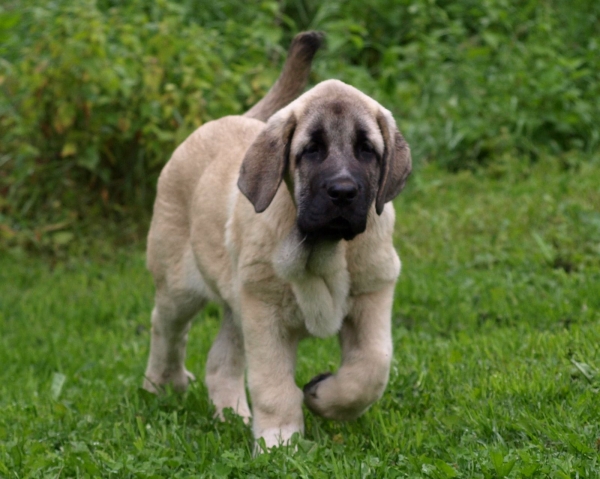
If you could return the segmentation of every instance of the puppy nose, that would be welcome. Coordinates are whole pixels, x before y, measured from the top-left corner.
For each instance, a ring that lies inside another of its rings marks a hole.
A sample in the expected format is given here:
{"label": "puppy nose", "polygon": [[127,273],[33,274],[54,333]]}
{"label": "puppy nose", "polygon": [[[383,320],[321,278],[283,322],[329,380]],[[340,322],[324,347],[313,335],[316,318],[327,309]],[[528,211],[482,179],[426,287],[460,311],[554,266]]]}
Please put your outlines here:
{"label": "puppy nose", "polygon": [[352,181],[348,179],[344,179],[342,180],[338,180],[333,182],[328,185],[327,190],[328,195],[334,204],[338,206],[342,206],[350,204],[356,198],[358,191],[357,185]]}

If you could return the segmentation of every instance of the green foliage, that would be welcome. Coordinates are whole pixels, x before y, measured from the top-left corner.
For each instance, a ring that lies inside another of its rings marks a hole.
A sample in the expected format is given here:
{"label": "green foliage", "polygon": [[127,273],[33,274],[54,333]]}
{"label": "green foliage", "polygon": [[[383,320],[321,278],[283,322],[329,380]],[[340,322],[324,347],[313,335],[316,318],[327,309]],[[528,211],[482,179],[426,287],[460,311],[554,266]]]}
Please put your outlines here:
{"label": "green foliage", "polygon": [[259,2],[176,0],[118,2],[114,0],[58,0],[51,2],[14,0],[0,8],[0,236],[54,246],[47,233],[72,232],[74,225],[87,217],[146,218],[151,207],[157,175],[175,147],[198,125],[222,115],[241,113],[261,98],[277,77],[286,47],[297,30],[313,28],[327,32],[327,46],[315,62],[315,80],[337,77],[365,91],[394,112],[418,162],[435,162],[452,171],[499,164],[514,155],[528,162],[550,154],[563,156],[567,165],[576,152],[590,154],[600,147],[600,39],[598,35],[600,3],[594,0],[578,0],[573,2],[497,0],[448,2],[444,0],[360,0]]}
{"label": "green foliage", "polygon": [[[140,249],[100,250],[93,255],[75,256],[50,266],[17,250],[0,260],[0,477],[215,478],[503,478],[599,478],[600,352],[600,225],[599,164],[584,163],[579,171],[565,171],[548,161],[519,170],[517,160],[501,179],[467,171],[452,175],[431,164],[419,170],[397,202],[396,244],[404,264],[393,308],[394,355],[388,388],[381,399],[358,421],[343,423],[323,420],[306,411],[306,436],[298,440],[296,453],[284,448],[253,458],[251,429],[233,415],[226,424],[215,420],[202,379],[208,351],[219,327],[220,311],[212,305],[195,321],[190,333],[187,366],[199,379],[182,398],[170,393],[160,399],[140,390],[148,349],[153,286]],[[340,358],[336,339],[303,341],[298,356],[296,380],[300,386],[319,372],[336,369]]]}
{"label": "green foliage", "polygon": [[491,162],[506,154],[537,158],[542,152],[592,151],[600,147],[600,107],[596,99],[600,94],[600,4],[594,1],[562,2],[494,0],[480,1],[381,0],[367,3],[357,0],[342,2],[322,2],[314,0],[299,0],[287,6],[286,11],[304,28],[319,28],[328,32],[330,57],[327,66],[317,62],[316,68],[322,77],[333,74],[373,95],[396,114],[417,158],[438,162],[453,171]]}
{"label": "green foliage", "polygon": [[17,25],[12,15],[2,24],[12,37],[27,38],[23,43],[13,42],[2,68],[2,97],[0,101],[1,160],[3,169],[0,179],[5,196],[0,212],[19,219],[35,218],[39,222],[64,222],[127,205],[150,207],[157,175],[173,150],[188,134],[205,121],[231,113],[239,113],[255,102],[275,80],[278,71],[266,68],[265,55],[270,51],[278,55],[284,51],[277,44],[277,31],[272,36],[256,34],[270,17],[269,4],[256,9],[251,22],[242,27],[232,21],[224,22],[222,32],[205,28],[187,19],[185,9],[173,2],[161,1],[150,7],[144,1],[128,2],[126,6],[100,9],[94,1],[62,1],[24,8]]}

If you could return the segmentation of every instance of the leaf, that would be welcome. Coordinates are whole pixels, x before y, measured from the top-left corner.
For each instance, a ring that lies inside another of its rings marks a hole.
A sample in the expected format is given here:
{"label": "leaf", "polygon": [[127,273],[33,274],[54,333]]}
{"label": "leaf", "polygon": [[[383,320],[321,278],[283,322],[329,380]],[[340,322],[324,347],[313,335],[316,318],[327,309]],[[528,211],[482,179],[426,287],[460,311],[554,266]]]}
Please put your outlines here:
{"label": "leaf", "polygon": [[570,360],[571,362],[582,375],[590,382],[592,382],[596,374],[593,368],[589,365],[585,363],[579,362],[571,358]]}
{"label": "leaf", "polygon": [[495,470],[498,471],[498,469],[502,466],[504,459],[504,454],[500,451],[490,451],[489,453],[490,459]]}
{"label": "leaf", "polygon": [[499,477],[504,477],[508,476],[514,467],[515,463],[516,463],[516,459],[511,459],[504,463],[503,464],[498,472]]}
{"label": "leaf", "polygon": [[97,149],[92,145],[87,148],[83,154],[78,156],[77,163],[78,165],[92,172],[96,172],[99,163],[100,157]]}
{"label": "leaf", "polygon": [[495,470],[497,476],[501,478],[506,477],[512,470],[516,462],[516,459],[512,459],[505,461],[506,455],[501,451],[490,451],[489,453],[492,464]]}
{"label": "leaf", "polygon": [[55,400],[57,400],[61,393],[63,387],[66,380],[66,376],[60,373],[56,372],[52,376],[51,391],[51,397]]}
{"label": "leaf", "polygon": [[453,478],[458,476],[458,473],[456,469],[450,465],[441,460],[437,459],[435,461],[434,459],[434,464],[441,473],[443,473],[444,477],[449,478]]}
{"label": "leaf", "polygon": [[61,134],[65,132],[73,123],[75,119],[76,112],[74,106],[70,103],[68,101],[64,100],[58,107],[57,111],[53,119],[53,126],[57,133]]}
{"label": "leaf", "polygon": [[546,243],[540,235],[534,232],[532,235],[537,244],[542,255],[548,262],[554,262],[554,254],[551,246]]}
{"label": "leaf", "polygon": [[57,246],[63,246],[69,243],[73,240],[74,236],[73,232],[63,231],[62,232],[58,232],[52,235],[52,242]]}
{"label": "leaf", "polygon": [[593,448],[583,443],[577,435],[573,434],[569,434],[568,439],[571,446],[578,452],[582,454],[594,454],[597,452]]}
{"label": "leaf", "polygon": [[232,472],[232,468],[230,466],[220,463],[219,463],[214,466],[213,470],[217,477],[221,477],[225,478],[229,477],[230,473]]}
{"label": "leaf", "polygon": [[125,133],[129,130],[131,125],[131,121],[128,118],[124,117],[120,117],[118,120],[118,127],[121,132]]}
{"label": "leaf", "polygon": [[68,408],[62,403],[58,402],[52,408],[55,415],[60,418],[64,417],[68,412]]}
{"label": "leaf", "polygon": [[139,434],[142,440],[145,440],[146,432],[146,431],[143,419],[141,416],[136,416],[136,423]]}
{"label": "leaf", "polygon": [[535,472],[539,469],[540,465],[538,464],[525,464],[527,465],[520,467],[519,472],[525,477],[532,477]]}
{"label": "leaf", "polygon": [[63,158],[75,155],[77,152],[77,147],[74,143],[68,142],[70,143],[65,143],[61,151],[61,157],[64,157]]}

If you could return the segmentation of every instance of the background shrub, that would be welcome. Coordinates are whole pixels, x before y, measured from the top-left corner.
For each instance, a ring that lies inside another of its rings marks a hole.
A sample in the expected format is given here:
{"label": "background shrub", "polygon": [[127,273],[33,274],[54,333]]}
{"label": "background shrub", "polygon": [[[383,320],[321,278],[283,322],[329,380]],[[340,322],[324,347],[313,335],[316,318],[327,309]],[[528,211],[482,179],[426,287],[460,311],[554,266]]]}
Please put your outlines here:
{"label": "background shrub", "polygon": [[47,232],[59,232],[83,217],[131,217],[131,213],[150,212],[157,175],[176,145],[200,124],[223,115],[241,113],[261,97],[276,78],[289,41],[297,31],[312,28],[327,31],[328,45],[315,64],[315,80],[337,77],[365,91],[393,110],[417,160],[437,162],[451,170],[493,165],[515,155],[527,162],[549,153],[570,158],[573,151],[591,155],[600,143],[600,40],[598,34],[600,3],[592,0],[561,1],[472,0],[450,1],[434,0],[315,1],[258,2],[178,0],[116,2],[109,0],[60,0],[39,3],[23,0],[0,6],[0,233],[6,238],[27,230],[34,240]]}
{"label": "background shrub", "polygon": [[558,154],[573,150],[593,151],[599,146],[600,89],[600,3],[591,1],[574,2],[489,0],[479,1],[378,0],[367,5],[358,1],[327,3],[305,0],[290,4],[286,10],[304,28],[319,28],[328,31],[330,63],[315,65],[320,76],[337,75],[367,91],[392,109],[400,121],[417,158],[436,161],[453,170],[489,163],[507,153],[533,158],[547,152]]}
{"label": "background shrub", "polygon": [[[71,217],[120,210],[124,205],[149,207],[157,174],[172,151],[190,132],[204,122],[229,113],[239,112],[258,99],[278,74],[264,55],[283,53],[277,35],[259,35],[260,25],[270,20],[270,9],[257,9],[251,24],[242,28],[233,21],[225,21],[222,32],[205,28],[186,18],[187,10],[177,3],[162,1],[151,7],[143,1],[129,3],[127,7],[113,7],[86,0],[47,3],[42,6],[29,6],[18,13],[4,13],[5,36],[13,37],[2,64],[2,87],[4,95],[0,103],[2,180],[4,214],[22,221],[64,221]],[[26,39],[22,44],[16,38]]]}

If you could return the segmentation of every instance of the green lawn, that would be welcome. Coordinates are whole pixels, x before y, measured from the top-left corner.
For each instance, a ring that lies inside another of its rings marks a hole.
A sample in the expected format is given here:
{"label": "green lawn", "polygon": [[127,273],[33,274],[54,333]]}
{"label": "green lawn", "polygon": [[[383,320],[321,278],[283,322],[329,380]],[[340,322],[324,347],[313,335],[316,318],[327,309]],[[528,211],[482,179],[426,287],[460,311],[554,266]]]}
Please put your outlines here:
{"label": "green lawn", "polygon": [[[549,160],[531,168],[512,161],[480,175],[469,173],[450,175],[427,166],[415,172],[407,189],[397,201],[397,244],[404,265],[393,311],[395,356],[389,385],[383,398],[357,422],[331,423],[306,413],[306,437],[298,441],[296,453],[283,449],[253,458],[251,430],[235,417],[225,424],[214,421],[202,379],[182,398],[172,394],[158,399],[140,390],[147,355],[153,288],[141,245],[72,259],[55,263],[16,250],[0,256],[0,478],[50,477],[308,477],[414,477],[435,478],[470,477],[522,477],[583,478],[600,476],[600,163],[588,162],[566,169]],[[336,367],[339,354],[336,340],[308,340],[300,347],[297,380],[301,386],[315,374]],[[191,334],[187,365],[201,379],[209,346],[218,329],[220,310],[211,306],[197,320]]]}

